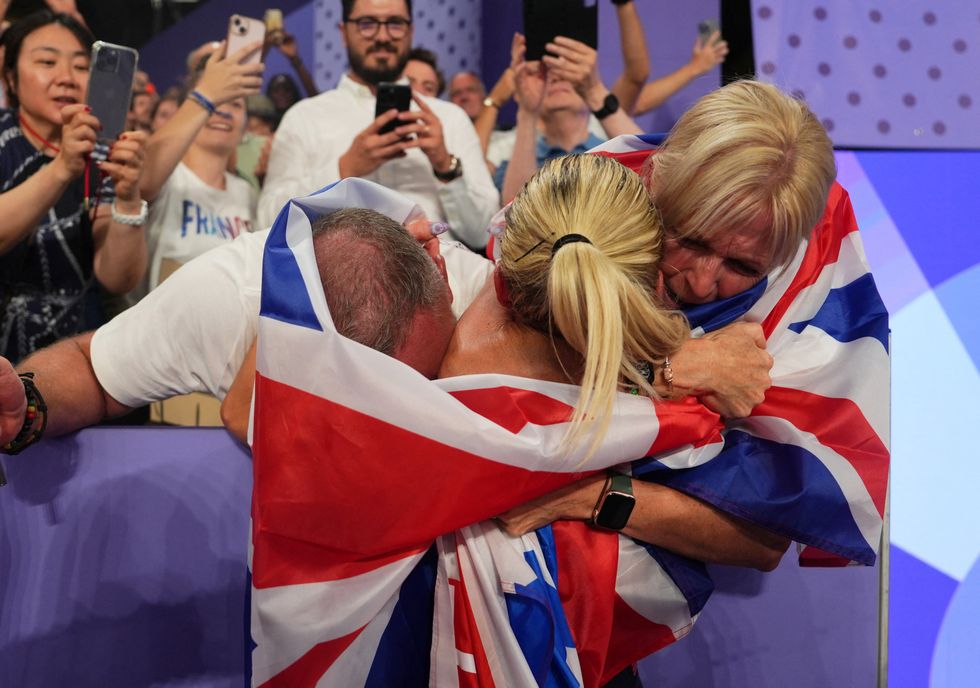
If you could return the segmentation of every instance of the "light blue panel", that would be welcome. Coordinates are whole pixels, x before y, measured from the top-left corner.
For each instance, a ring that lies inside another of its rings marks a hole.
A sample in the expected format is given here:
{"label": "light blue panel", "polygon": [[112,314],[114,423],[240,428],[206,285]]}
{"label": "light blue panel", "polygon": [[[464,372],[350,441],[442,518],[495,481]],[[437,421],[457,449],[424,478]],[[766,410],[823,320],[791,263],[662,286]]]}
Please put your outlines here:
{"label": "light blue panel", "polygon": [[[980,263],[935,288],[934,291],[976,366],[980,369],[980,307],[977,302],[980,295]],[[976,393],[973,398],[977,398]]]}
{"label": "light blue panel", "polygon": [[891,539],[908,552],[958,581],[962,581],[980,552],[980,528],[963,525],[980,523],[980,502],[975,495],[980,481],[980,466],[975,449],[976,428],[980,427],[980,407],[976,402],[980,381],[977,370],[935,294],[931,292],[915,300],[892,318],[893,338],[892,342],[893,392],[891,498],[892,502]]}

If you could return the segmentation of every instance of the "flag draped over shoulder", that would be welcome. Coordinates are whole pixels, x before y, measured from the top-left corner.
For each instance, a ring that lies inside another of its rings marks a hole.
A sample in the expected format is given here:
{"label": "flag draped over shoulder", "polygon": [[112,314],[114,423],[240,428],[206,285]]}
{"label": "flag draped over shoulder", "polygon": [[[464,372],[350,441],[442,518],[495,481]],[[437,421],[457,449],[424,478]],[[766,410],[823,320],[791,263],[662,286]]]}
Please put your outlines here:
{"label": "flag draped over shoulder", "polygon": [[[313,256],[310,219],[340,207],[370,207],[403,222],[414,208],[396,193],[354,178],[286,206],[274,226],[266,247],[255,394],[252,582],[253,685],[441,685],[462,686],[598,685],[626,665],[686,634],[710,594],[711,584],[698,564],[616,534],[601,533],[579,523],[559,523],[522,538],[508,537],[488,518],[600,469],[630,462],[635,477],[667,484],[807,544],[817,555],[872,563],[878,542],[887,469],[887,321],[865,263],[845,192],[836,186],[820,227],[789,269],[768,279],[749,294],[689,315],[704,332],[740,318],[762,321],[776,362],[773,391],[750,418],[723,429],[716,416],[694,401],[655,405],[641,397],[620,395],[608,434],[596,454],[564,456],[560,447],[577,394],[576,387],[497,375],[466,376],[433,383],[394,360],[337,335],[331,322]],[[634,153],[650,143],[630,137]]]}
{"label": "flag draped over shoulder", "polygon": [[[686,313],[697,335],[737,321],[760,322],[775,364],[771,372],[773,386],[749,418],[727,424],[723,451],[709,464],[690,471],[672,460],[635,462],[634,473],[685,492],[805,545],[800,563],[810,565],[874,564],[879,545],[888,477],[890,373],[888,315],[869,269],[848,193],[836,182],[830,191],[825,211],[810,237],[785,269],[775,271],[752,289],[728,299],[687,309]],[[657,137],[625,136],[610,140],[592,151],[616,158],[639,173]]]}

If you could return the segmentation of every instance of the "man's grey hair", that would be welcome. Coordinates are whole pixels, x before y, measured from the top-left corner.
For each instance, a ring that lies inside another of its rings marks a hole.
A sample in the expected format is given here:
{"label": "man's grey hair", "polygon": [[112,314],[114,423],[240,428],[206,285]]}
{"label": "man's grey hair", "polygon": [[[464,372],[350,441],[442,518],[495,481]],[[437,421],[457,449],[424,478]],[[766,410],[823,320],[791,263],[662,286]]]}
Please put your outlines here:
{"label": "man's grey hair", "polygon": [[369,209],[342,209],[320,218],[313,223],[314,249],[325,295],[335,326],[342,335],[388,355],[394,355],[406,340],[414,318],[420,309],[433,309],[445,296],[446,285],[430,257],[402,225],[382,214]]}

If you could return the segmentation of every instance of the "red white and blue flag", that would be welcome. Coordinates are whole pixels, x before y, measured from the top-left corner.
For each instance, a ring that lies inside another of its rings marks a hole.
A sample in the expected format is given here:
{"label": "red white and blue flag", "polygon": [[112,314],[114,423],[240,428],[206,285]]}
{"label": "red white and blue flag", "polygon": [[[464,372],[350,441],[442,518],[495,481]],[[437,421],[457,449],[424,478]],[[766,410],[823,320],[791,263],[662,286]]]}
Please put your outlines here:
{"label": "red white and blue flag", "polygon": [[716,416],[694,401],[654,405],[645,398],[621,394],[607,438],[593,456],[562,454],[561,443],[578,391],[575,387],[498,375],[467,376],[431,383],[407,366],[338,335],[331,322],[313,256],[310,219],[341,207],[370,207],[403,222],[414,210],[400,195],[354,178],[290,203],[279,216],[266,246],[255,395],[252,584],[253,685],[597,686],[630,663],[687,634],[711,591],[710,581],[697,563],[616,534],[597,532],[580,523],[560,523],[519,539],[507,536],[488,518],[605,467],[629,463],[636,478],[663,482],[834,556],[872,564],[880,534],[887,465],[887,317],[868,274],[845,191],[836,186],[820,226],[788,270],[772,276],[751,294],[689,315],[705,331],[742,318],[763,322],[776,361],[774,390],[751,418],[723,429]]}

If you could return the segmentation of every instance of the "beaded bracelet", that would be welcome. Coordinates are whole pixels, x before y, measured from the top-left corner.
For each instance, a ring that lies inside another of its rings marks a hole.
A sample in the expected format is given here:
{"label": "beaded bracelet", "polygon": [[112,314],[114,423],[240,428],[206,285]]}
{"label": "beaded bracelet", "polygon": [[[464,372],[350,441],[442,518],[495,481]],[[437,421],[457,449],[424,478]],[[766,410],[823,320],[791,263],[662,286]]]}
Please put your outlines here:
{"label": "beaded bracelet", "polygon": [[[38,441],[42,436],[46,427],[47,415],[47,407],[42,396],[33,381],[34,373],[29,372],[18,374],[24,386],[27,405],[24,422],[19,432],[11,441],[0,447],[0,451],[6,454],[13,455],[17,454]],[[36,428],[38,415],[40,418],[40,426]]]}
{"label": "beaded bracelet", "polygon": [[205,109],[212,115],[216,114],[217,109],[214,103],[209,99],[198,91],[193,89],[188,95],[188,97]]}
{"label": "beaded bracelet", "polygon": [[187,97],[191,99],[207,111],[211,115],[215,115],[229,120],[233,118],[231,114],[227,112],[218,110],[216,105],[209,99],[198,91],[194,90],[189,93]]}

